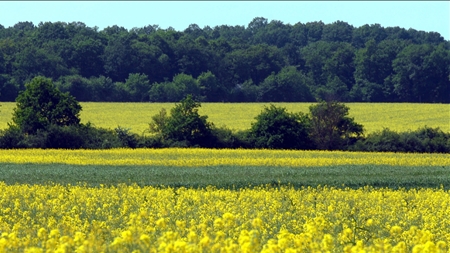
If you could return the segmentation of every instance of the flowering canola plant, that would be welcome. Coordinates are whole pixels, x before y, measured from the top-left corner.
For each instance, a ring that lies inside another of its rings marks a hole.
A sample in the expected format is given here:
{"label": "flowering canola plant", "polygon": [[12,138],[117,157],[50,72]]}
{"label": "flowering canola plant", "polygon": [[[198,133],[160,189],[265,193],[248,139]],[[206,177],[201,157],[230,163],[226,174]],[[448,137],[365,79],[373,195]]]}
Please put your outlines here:
{"label": "flowering canola plant", "polygon": [[147,165],[183,167],[216,166],[220,165],[233,166],[274,166],[301,167],[347,165],[380,165],[403,166],[450,166],[450,158],[449,154],[427,154],[359,152],[329,151],[274,150],[199,149],[166,148],[168,149],[121,149],[99,150],[56,150],[46,149],[0,150],[0,163],[32,163],[47,164],[54,163],[80,165]]}
{"label": "flowering canola plant", "polygon": [[[219,189],[212,186],[198,189],[126,185],[91,187],[84,185],[34,185],[22,184],[10,185],[0,182],[0,252],[230,252],[449,252],[450,234],[450,191],[443,189],[393,189],[365,187],[358,189],[336,188],[324,186],[303,188],[263,186],[242,188],[237,190]],[[28,149],[24,150],[0,150],[0,163],[37,163],[41,164],[58,163],[88,165],[147,165],[192,167],[221,165],[244,166],[291,166],[296,167],[371,164],[402,166],[450,166],[450,156],[443,154],[417,154],[308,151],[181,149],[165,149],[57,150]]]}
{"label": "flowering canola plant", "polygon": [[428,189],[394,190],[385,188],[379,189],[368,187],[358,189],[321,187],[295,188],[288,186],[276,187],[264,186],[235,190],[219,189],[212,187],[197,189],[161,187],[140,187],[136,185],[122,185],[107,187],[87,187],[83,185],[7,185],[0,182],[0,252],[448,252],[450,239],[450,191],[442,189]]}

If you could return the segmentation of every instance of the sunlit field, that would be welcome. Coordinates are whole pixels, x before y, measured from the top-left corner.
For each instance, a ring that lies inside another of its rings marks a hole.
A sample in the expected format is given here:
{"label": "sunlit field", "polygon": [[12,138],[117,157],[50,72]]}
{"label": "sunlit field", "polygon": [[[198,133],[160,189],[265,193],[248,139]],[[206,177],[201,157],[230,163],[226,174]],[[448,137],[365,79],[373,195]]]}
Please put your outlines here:
{"label": "sunlit field", "polygon": [[[355,121],[363,125],[367,133],[383,129],[385,127],[397,131],[402,131],[415,130],[423,126],[434,127],[439,127],[446,132],[450,132],[450,104],[424,104],[402,103],[348,103],[347,105],[350,109],[350,116],[355,118]],[[81,115],[81,119],[83,123],[92,122],[95,126],[114,129],[119,126],[126,128],[130,128],[132,132],[140,134],[145,133],[151,120],[151,116],[155,115],[164,107],[168,112],[176,103],[94,103],[86,102],[81,104],[83,108]],[[234,130],[242,130],[250,128],[251,124],[256,116],[263,110],[264,106],[270,104],[256,103],[203,103],[199,111],[203,115],[208,115],[208,120],[212,122],[217,126],[226,126]],[[0,108],[0,128],[7,128],[7,122],[11,122],[11,116],[16,103],[8,103],[4,102]],[[286,107],[289,112],[301,112],[308,113],[311,103],[274,103],[275,105]]]}
{"label": "sunlit field", "polygon": [[385,188],[378,189],[367,187],[357,189],[322,187],[295,189],[291,187],[277,187],[263,186],[250,189],[226,190],[210,187],[198,189],[160,187],[141,187],[134,185],[123,185],[91,188],[81,185],[72,186],[50,185],[7,185],[0,182],[0,231],[0,252],[448,252],[450,239],[450,191],[442,189],[429,189],[393,190]]}
{"label": "sunlit field", "polygon": [[[170,148],[164,149],[51,150],[39,149],[0,150],[0,252],[245,252],[449,252],[450,234],[450,158],[449,154],[373,153],[336,151],[195,149]],[[430,104],[349,104],[351,116],[369,132],[387,127],[396,131],[414,130],[422,126],[437,127],[450,133],[450,105]],[[113,128],[120,126],[140,134],[146,130],[151,117],[162,108],[170,109],[175,104],[127,103],[81,103],[83,110],[81,116],[82,122],[91,122],[98,127]],[[203,104],[199,113],[209,115],[209,120],[220,126],[225,125],[236,130],[248,129],[253,119],[263,109],[263,104]],[[10,121],[14,103],[2,103],[0,120],[4,129]],[[309,103],[278,104],[292,112],[308,112]]]}
{"label": "sunlit field", "polygon": [[448,252],[450,240],[450,180],[450,156],[443,154],[418,154],[311,151],[175,149],[52,150],[33,149],[19,150],[0,150],[0,252]]}
{"label": "sunlit field", "polygon": [[13,163],[24,164],[28,163],[43,164],[52,164],[56,163],[78,165],[109,165],[113,166],[124,165],[145,165],[152,166],[185,167],[226,166],[256,166],[289,167],[331,166],[342,165],[376,165],[399,166],[450,166],[450,155],[444,154],[385,153],[369,152],[321,151],[285,150],[259,150],[231,149],[175,148],[162,148],[160,149],[118,149],[96,150],[62,150],[40,149],[0,150],[0,163]]}

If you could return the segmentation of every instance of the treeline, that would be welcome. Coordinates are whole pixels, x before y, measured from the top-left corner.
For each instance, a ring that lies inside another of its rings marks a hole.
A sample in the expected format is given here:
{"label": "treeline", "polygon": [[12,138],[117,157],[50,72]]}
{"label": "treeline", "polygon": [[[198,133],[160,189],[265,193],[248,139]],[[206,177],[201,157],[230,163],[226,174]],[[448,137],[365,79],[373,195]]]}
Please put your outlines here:
{"label": "treeline", "polygon": [[97,128],[91,124],[81,124],[79,114],[82,108],[74,97],[57,89],[49,78],[37,77],[25,85],[26,89],[16,98],[17,106],[14,111],[12,121],[7,129],[0,131],[0,148],[32,148],[99,149],[125,147],[132,148],[193,147],[220,148],[250,148],[320,150],[381,151],[404,152],[429,152],[450,153],[450,135],[437,128],[424,127],[415,131],[399,133],[386,129],[365,135],[363,127],[348,116],[349,108],[342,103],[334,101],[322,101],[309,107],[309,114],[288,112],[285,108],[272,105],[265,107],[246,131],[233,132],[225,127],[218,127],[208,120],[207,115],[199,115],[198,108],[202,105],[190,94],[174,106],[169,113],[163,109],[149,120],[149,135],[139,135],[132,133],[126,128],[107,129]]}
{"label": "treeline", "polygon": [[80,22],[48,22],[35,25],[30,22],[20,22],[11,27],[6,28],[0,25],[0,101],[13,101],[31,79],[39,75],[51,78],[61,91],[68,92],[79,101],[177,102],[190,93],[199,101],[218,102],[302,102],[325,100],[334,100],[344,102],[405,102],[450,103],[450,41],[446,41],[439,33],[419,31],[397,27],[383,27],[377,24],[354,27],[343,21],[326,24],[322,22],[297,23],[293,25],[274,20],[256,17],[246,26],[231,26],[225,25],[201,28],[193,23],[183,31],[177,31],[170,27],[166,29],[153,25],[128,30],[116,25],[100,30],[96,27],[89,27]]}

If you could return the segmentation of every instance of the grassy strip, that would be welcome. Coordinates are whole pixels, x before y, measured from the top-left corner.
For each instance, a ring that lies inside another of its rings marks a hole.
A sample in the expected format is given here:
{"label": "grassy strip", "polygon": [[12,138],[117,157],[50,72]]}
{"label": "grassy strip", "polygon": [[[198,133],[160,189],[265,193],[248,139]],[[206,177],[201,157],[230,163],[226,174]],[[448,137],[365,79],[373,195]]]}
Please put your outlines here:
{"label": "grassy strip", "polygon": [[189,168],[183,167],[145,166],[115,166],[93,165],[89,166],[58,164],[0,164],[0,181],[9,184],[72,184],[85,183],[89,186],[128,184],[137,184],[141,186],[147,185],[181,187],[205,187],[209,185],[213,185],[219,188],[239,188],[264,184],[281,185],[289,184],[296,187],[324,185],[339,187],[344,187],[358,188],[368,185],[376,187],[403,188],[429,187],[434,188],[442,186],[450,190],[450,166],[395,166],[373,165],[345,165],[325,167],[292,168],[286,167],[256,167],[224,166]]}

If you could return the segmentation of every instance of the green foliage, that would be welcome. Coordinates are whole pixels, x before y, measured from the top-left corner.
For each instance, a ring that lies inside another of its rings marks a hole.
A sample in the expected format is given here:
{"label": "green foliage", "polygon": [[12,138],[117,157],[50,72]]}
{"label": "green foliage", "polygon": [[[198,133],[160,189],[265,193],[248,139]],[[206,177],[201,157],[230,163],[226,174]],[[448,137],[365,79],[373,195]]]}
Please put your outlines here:
{"label": "green foliage", "polygon": [[349,108],[343,104],[335,101],[328,102],[322,101],[320,103],[310,106],[311,122],[311,130],[310,135],[317,148],[327,150],[342,149],[350,145],[363,134],[363,126],[354,122],[354,119],[347,116],[348,114]]}
{"label": "green foliage", "polygon": [[277,74],[273,74],[266,78],[262,83],[260,87],[259,101],[270,102],[301,102],[314,101],[314,98],[311,93],[310,88],[312,81],[304,75],[295,69],[295,67],[290,66],[284,68]]}
{"label": "green foliage", "polygon": [[168,119],[167,112],[165,108],[162,108],[159,113],[151,117],[152,121],[152,122],[149,123],[149,128],[150,132],[160,134],[162,134],[162,132],[166,125]]}
{"label": "green foliage", "polygon": [[364,139],[357,142],[351,149],[361,151],[392,152],[397,152],[440,153],[450,153],[450,133],[445,133],[438,128],[424,127],[414,131],[398,133],[387,128],[370,134]]}
{"label": "green foliage", "polygon": [[194,100],[190,94],[185,99],[181,100],[179,104],[177,104],[171,110],[170,116],[167,117],[164,108],[159,114],[152,117],[153,122],[150,125],[150,130],[155,133],[159,134],[166,143],[170,143],[174,146],[196,146],[207,147],[211,146],[213,141],[212,128],[212,123],[207,122],[207,116],[200,116],[197,109],[202,105]]}
{"label": "green foliage", "polygon": [[[448,66],[450,66],[450,55],[448,50],[444,50],[443,43],[437,47],[428,44],[418,45],[413,44],[406,47],[401,51],[393,62],[393,67],[395,74],[393,77],[394,87],[394,91],[398,96],[401,101],[435,102],[439,101],[446,102],[450,102],[450,79],[448,78],[450,74]],[[434,85],[430,86],[431,82]]]}
{"label": "green foliage", "polygon": [[24,140],[25,136],[19,127],[12,125],[10,125],[7,129],[1,130],[0,131],[0,148],[7,149],[19,148],[23,148],[25,147],[19,144]]}
{"label": "green foliage", "polygon": [[34,78],[32,81],[26,84],[26,90],[20,93],[16,100],[17,104],[13,114],[13,122],[25,133],[35,133],[40,129],[46,129],[51,125],[63,126],[78,125],[80,122],[79,114],[81,110],[81,107],[75,99],[67,93],[62,93],[55,87],[50,79],[39,76]]}
{"label": "green foliage", "polygon": [[[449,79],[450,44],[440,34],[396,27],[382,27],[378,24],[354,27],[343,21],[326,24],[321,21],[317,22],[286,24],[278,20],[269,20],[263,17],[256,17],[246,26],[232,26],[224,25],[202,28],[193,23],[183,31],[176,31],[172,28],[163,29],[156,25],[130,29],[114,25],[100,31],[81,22],[42,22],[36,26],[30,22],[20,22],[11,27],[0,29],[0,100],[13,102],[19,91],[25,90],[24,84],[40,74],[58,81],[61,91],[67,91],[79,101],[144,101],[175,102],[192,93],[198,101],[218,102],[243,101],[309,101],[304,85],[308,86],[315,99],[335,99],[340,101],[395,102],[399,101],[418,102],[450,102]],[[294,68],[302,75],[297,82],[286,68]]]}
{"label": "green foliage", "polygon": [[240,138],[239,134],[233,133],[234,132],[230,129],[224,126],[220,127],[212,126],[211,133],[212,131],[212,141],[215,142],[210,144],[215,148],[243,148],[248,147],[248,143],[244,139]]}
{"label": "green foliage", "polygon": [[260,94],[261,87],[256,85],[250,78],[249,80],[248,80],[241,84],[236,85],[236,87],[231,91],[231,95],[230,97],[231,101],[236,102],[247,102],[258,101],[258,96],[259,98]]}
{"label": "green foliage", "polygon": [[210,71],[208,71],[200,74],[197,79],[198,85],[201,91],[202,96],[205,98],[206,102],[220,102],[226,99],[227,94],[227,90],[221,85],[220,84],[216,76]]}
{"label": "green foliage", "polygon": [[151,87],[149,80],[147,75],[134,73],[135,74],[129,74],[128,79],[126,79],[125,85],[126,87],[126,91],[130,94],[128,95],[126,100],[130,100],[135,102],[139,102],[148,101],[149,92]]}
{"label": "green foliage", "polygon": [[97,102],[102,101],[108,102],[117,101],[117,90],[114,83],[111,78],[103,76],[98,76],[100,77],[91,77],[89,80],[90,83],[92,88],[92,94],[90,94],[90,98],[89,101],[93,101]]}
{"label": "green foliage", "polygon": [[138,141],[139,137],[137,135],[130,132],[130,128],[125,128],[118,126],[118,127],[114,129],[115,133],[120,141],[121,142],[121,146],[124,147],[136,148],[138,145]]}
{"label": "green foliage", "polygon": [[309,129],[310,121],[307,115],[300,113],[295,114],[293,113],[288,113],[285,108],[275,106],[271,104],[269,107],[265,107],[263,111],[259,115],[255,117],[256,122],[252,124],[251,128],[249,132],[250,135],[256,148],[287,149],[311,149],[312,147],[309,137]]}
{"label": "green foliage", "polygon": [[90,81],[86,78],[83,77],[79,75],[72,75],[68,76],[65,76],[60,78],[55,84],[55,85],[59,90],[63,92],[67,92],[71,95],[78,101],[90,101],[93,91]]}
{"label": "green foliage", "polygon": [[89,124],[72,125],[64,126],[52,124],[45,129],[38,129],[34,134],[24,134],[19,127],[12,125],[8,128],[0,132],[0,148],[6,148],[10,149],[15,148],[34,148],[77,149],[81,148],[86,149],[100,149],[124,147],[134,147],[124,142],[124,138],[118,132],[100,128],[96,128]]}
{"label": "green foliage", "polygon": [[202,92],[197,80],[190,75],[184,74],[179,74],[174,77],[172,82],[168,82],[156,83],[152,86],[149,92],[149,97],[150,101],[155,102],[165,102],[180,101],[189,94],[198,99],[201,100],[203,99]]}

